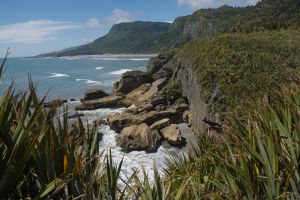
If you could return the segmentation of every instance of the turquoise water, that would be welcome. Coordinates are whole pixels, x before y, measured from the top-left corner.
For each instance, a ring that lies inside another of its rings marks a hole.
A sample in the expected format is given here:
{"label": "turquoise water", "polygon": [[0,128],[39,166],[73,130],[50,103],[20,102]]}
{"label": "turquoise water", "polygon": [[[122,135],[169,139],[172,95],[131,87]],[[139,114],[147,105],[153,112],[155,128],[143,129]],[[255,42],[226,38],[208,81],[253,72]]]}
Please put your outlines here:
{"label": "turquoise water", "polygon": [[49,90],[48,98],[62,98],[69,99],[73,98],[78,99],[82,98],[84,90],[92,88],[101,88],[108,92],[110,92],[113,85],[121,76],[125,71],[134,70],[145,70],[149,59],[147,56],[129,57],[103,56],[80,56],[78,57],[48,58],[9,58],[6,65],[5,73],[0,86],[0,93],[3,93],[4,89],[10,84],[11,80],[15,80],[16,89],[18,90],[27,88],[28,82],[28,75],[30,74],[37,86],[39,96],[42,96]]}

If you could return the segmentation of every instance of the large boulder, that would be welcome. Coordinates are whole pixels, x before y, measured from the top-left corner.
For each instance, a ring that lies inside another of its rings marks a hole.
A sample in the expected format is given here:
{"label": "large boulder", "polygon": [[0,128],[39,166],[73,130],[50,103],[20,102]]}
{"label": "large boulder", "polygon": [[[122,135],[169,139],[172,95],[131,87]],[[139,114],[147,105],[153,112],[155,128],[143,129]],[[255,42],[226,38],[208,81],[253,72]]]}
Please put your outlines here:
{"label": "large boulder", "polygon": [[[136,95],[133,102],[135,106],[140,108],[143,107],[144,107],[144,105],[149,103],[150,102],[149,100],[154,96],[163,88],[166,83],[167,82],[165,78],[162,78],[152,83],[151,87],[145,92],[140,94],[141,95]],[[132,93],[131,91],[130,95]],[[128,99],[128,94],[127,97]]]}
{"label": "large boulder", "polygon": [[160,120],[154,123],[150,126],[150,129],[154,130],[157,129],[155,130],[160,130],[170,125],[170,119],[166,118],[161,120]]}
{"label": "large boulder", "polygon": [[143,84],[148,83],[152,83],[153,81],[152,75],[150,73],[139,71],[128,71],[123,74],[121,80],[115,83],[113,90],[113,93],[116,94],[127,94],[133,90],[139,87]]}
{"label": "large boulder", "polygon": [[171,124],[171,125],[166,127],[161,130],[160,131],[162,138],[172,145],[180,145],[182,143],[182,139],[181,134],[179,127],[175,124]]}
{"label": "large boulder", "polygon": [[83,101],[86,101],[98,99],[108,96],[108,94],[101,89],[90,89],[88,90],[87,90],[84,92],[84,96]]}
{"label": "large boulder", "polygon": [[169,110],[157,112],[158,111],[153,111],[140,113],[136,112],[125,112],[112,115],[108,117],[108,124],[110,125],[111,129],[117,132],[120,132],[124,127],[128,127],[133,125],[136,124],[147,123],[145,124],[151,125],[156,122],[163,119],[168,118],[170,119],[170,122],[175,124],[182,123],[183,121],[182,114],[184,113],[177,112],[177,111],[173,109],[169,109]]}
{"label": "large boulder", "polygon": [[93,110],[103,108],[107,108],[116,107],[117,105],[122,106],[117,103],[123,99],[123,97],[117,96],[107,96],[100,99],[85,101],[80,105],[75,108],[75,110]]}
{"label": "large boulder", "polygon": [[136,102],[139,97],[140,99],[140,97],[145,95],[151,87],[151,84],[149,83],[145,83],[147,84],[143,84],[139,87],[135,89],[126,95],[125,99],[123,100],[125,103],[125,105],[129,105],[125,107],[128,107],[130,106]]}
{"label": "large boulder", "polygon": [[158,147],[159,147],[161,138],[157,130],[151,130],[147,124],[143,123],[144,124],[130,126],[123,129],[119,135],[117,135],[116,140],[117,145],[121,147],[124,152],[128,152],[137,150],[138,151],[154,152],[157,151]]}

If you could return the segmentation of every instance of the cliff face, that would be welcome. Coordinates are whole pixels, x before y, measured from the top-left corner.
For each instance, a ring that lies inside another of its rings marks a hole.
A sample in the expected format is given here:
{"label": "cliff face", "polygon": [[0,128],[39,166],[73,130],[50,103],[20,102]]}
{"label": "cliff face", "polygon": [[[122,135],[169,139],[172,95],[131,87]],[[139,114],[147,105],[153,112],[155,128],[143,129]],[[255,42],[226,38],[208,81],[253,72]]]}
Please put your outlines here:
{"label": "cliff face", "polygon": [[151,59],[147,67],[147,72],[154,74],[155,78],[160,78],[166,76],[172,77],[177,79],[181,81],[182,89],[182,96],[186,98],[189,102],[190,110],[192,114],[192,128],[195,133],[205,133],[208,129],[212,130],[216,130],[217,121],[216,116],[208,111],[208,104],[205,103],[204,99],[201,94],[201,89],[197,81],[197,74],[191,67],[189,62],[181,60],[175,56],[167,55],[160,55]]}
{"label": "cliff face", "polygon": [[188,63],[180,63],[174,68],[173,75],[177,79],[181,81],[182,87],[182,93],[183,97],[187,98],[189,102],[191,113],[192,111],[192,124],[194,132],[198,132],[197,133],[206,131],[209,127],[206,123],[204,123],[205,119],[210,118],[211,121],[212,116],[208,113],[207,105],[204,101],[201,95],[201,90],[197,82],[196,75],[194,71],[190,68]]}

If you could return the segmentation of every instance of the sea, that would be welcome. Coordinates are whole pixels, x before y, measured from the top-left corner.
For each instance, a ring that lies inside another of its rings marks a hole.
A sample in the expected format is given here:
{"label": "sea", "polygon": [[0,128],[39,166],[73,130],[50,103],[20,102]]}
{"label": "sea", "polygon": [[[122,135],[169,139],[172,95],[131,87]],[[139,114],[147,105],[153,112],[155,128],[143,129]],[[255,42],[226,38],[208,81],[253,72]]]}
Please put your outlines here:
{"label": "sea", "polygon": [[[0,96],[13,80],[16,90],[26,90],[28,87],[28,80],[30,76],[36,86],[39,96],[43,96],[47,94],[47,100],[58,98],[67,99],[70,110],[69,113],[74,113],[74,107],[80,104],[80,100],[83,96],[85,90],[88,89],[100,88],[110,93],[114,83],[120,79],[123,73],[127,71],[138,70],[145,71],[150,55],[96,55],[91,56],[80,56],[52,58],[8,58],[5,68],[5,72],[0,85]],[[123,159],[123,166],[121,172],[121,178],[130,177],[135,170],[139,170],[141,176],[144,168],[152,183],[154,172],[154,167],[158,169],[159,173],[163,176],[163,172],[166,167],[166,162],[173,154],[185,156],[188,152],[187,148],[178,149],[165,143],[160,147],[156,153],[147,153],[143,151],[135,151],[128,153],[124,153],[116,144],[115,138],[117,134],[106,125],[102,125],[98,132],[102,134],[102,138],[99,151],[101,155],[105,155],[110,150],[116,163]],[[111,114],[123,112],[126,108],[113,108],[109,109],[100,109],[92,111],[79,111],[86,116],[81,119],[90,123],[96,120],[104,118]],[[74,98],[76,101],[69,101]]]}

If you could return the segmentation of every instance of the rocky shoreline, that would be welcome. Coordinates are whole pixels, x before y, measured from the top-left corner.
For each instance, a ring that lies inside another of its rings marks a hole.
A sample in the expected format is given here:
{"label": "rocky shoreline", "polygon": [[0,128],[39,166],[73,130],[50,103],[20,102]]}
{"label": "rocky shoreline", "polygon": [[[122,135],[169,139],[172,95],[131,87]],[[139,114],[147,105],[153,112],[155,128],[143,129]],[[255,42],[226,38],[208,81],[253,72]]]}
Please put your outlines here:
{"label": "rocky shoreline", "polygon": [[121,147],[124,152],[138,151],[140,150],[148,152],[156,152],[162,142],[167,141],[170,145],[178,147],[183,147],[186,143],[177,125],[188,121],[191,116],[189,112],[189,107],[186,99],[181,96],[177,91],[173,93],[167,89],[173,80],[169,77],[155,79],[152,74],[140,71],[131,71],[123,74],[121,80],[116,82],[111,93],[107,94],[100,89],[90,90],[86,91],[81,104],[74,109],[77,111],[92,110],[104,108],[108,108],[127,107],[126,111],[121,113],[112,115],[108,117],[106,122],[118,135],[116,139],[117,145]]}
{"label": "rocky shoreline", "polygon": [[[69,119],[82,117],[82,111],[89,111],[107,108],[126,108],[125,112],[110,115],[106,120],[100,122],[110,126],[111,129],[117,133],[116,140],[117,146],[121,147],[123,152],[140,151],[144,151],[148,153],[156,152],[162,143],[166,142],[175,147],[182,148],[187,144],[187,140],[182,135],[179,125],[186,122],[191,128],[193,120],[188,98],[183,96],[182,82],[175,77],[172,70],[168,69],[168,62],[170,58],[162,58],[156,57],[151,59],[147,67],[147,72],[139,71],[130,71],[123,74],[120,80],[114,84],[112,92],[108,94],[100,89],[86,90],[84,96],[79,105],[75,107],[75,114],[69,117]],[[60,106],[67,101],[61,99],[57,99],[46,104],[46,106]]]}

